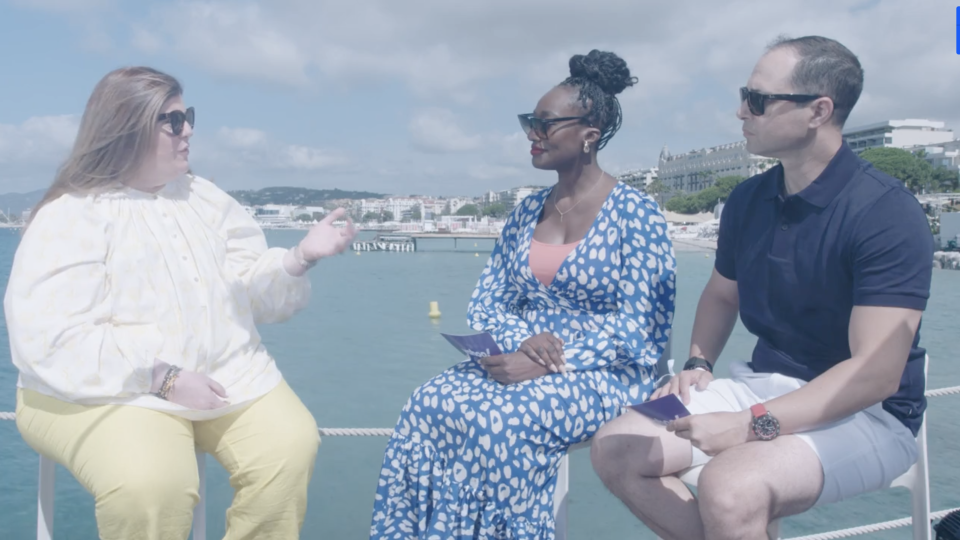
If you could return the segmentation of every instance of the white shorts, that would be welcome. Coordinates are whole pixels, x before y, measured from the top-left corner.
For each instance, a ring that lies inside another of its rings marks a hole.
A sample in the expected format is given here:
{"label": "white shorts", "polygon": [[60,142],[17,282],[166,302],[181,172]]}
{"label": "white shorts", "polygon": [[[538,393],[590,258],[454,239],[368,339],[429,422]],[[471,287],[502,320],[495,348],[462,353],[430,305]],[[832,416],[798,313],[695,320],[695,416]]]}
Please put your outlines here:
{"label": "white shorts", "polygon": [[[823,469],[824,483],[817,505],[836,502],[866,492],[886,488],[913,465],[918,457],[916,441],[911,431],[892,415],[877,404],[847,418],[815,430],[794,434],[808,444],[818,456]],[[736,412],[748,409],[755,404],[765,402],[795,390],[807,383],[802,380],[774,373],[754,373],[745,362],[735,362],[730,367],[730,379],[714,379],[703,392],[691,387],[690,403],[687,407],[691,414],[701,414],[715,412]],[[711,457],[693,447],[692,466],[706,464]]]}

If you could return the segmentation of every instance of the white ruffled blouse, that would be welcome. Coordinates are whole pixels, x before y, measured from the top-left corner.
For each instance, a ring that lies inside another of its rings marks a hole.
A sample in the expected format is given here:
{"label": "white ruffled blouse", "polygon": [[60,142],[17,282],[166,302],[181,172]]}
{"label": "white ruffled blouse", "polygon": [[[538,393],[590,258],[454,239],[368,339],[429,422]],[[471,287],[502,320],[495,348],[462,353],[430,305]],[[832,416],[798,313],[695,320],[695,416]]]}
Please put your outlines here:
{"label": "white ruffled blouse", "polygon": [[[292,277],[282,265],[286,249],[268,247],[262,230],[237,201],[210,182],[195,176],[184,176],[153,194],[130,189],[90,196],[65,195],[43,206],[25,232],[16,253],[4,301],[12,359],[20,374],[18,386],[78,404],[129,404],[163,411],[194,420],[210,419],[226,414],[269,392],[281,381],[281,373],[262,344],[255,324],[284,321],[306,305],[311,291],[307,276]],[[225,387],[229,406],[210,411],[191,410],[149,394],[154,358],[207,375]]]}

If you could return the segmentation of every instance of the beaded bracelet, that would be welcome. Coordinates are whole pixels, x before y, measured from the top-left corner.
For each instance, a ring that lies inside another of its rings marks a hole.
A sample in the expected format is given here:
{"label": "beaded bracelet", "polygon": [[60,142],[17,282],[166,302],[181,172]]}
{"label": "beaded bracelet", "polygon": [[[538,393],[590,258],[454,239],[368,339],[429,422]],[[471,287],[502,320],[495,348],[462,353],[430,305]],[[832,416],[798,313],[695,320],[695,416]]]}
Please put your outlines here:
{"label": "beaded bracelet", "polygon": [[177,378],[179,373],[183,369],[177,366],[171,365],[164,377],[160,389],[156,394],[156,396],[167,401],[169,393],[172,389],[174,383]]}

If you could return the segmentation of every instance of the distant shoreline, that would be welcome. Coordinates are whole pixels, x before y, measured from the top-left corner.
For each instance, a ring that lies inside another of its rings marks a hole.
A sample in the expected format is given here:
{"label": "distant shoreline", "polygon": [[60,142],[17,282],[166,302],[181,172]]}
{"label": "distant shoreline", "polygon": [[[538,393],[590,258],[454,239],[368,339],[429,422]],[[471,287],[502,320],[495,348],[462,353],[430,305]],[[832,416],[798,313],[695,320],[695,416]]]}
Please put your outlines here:
{"label": "distant shoreline", "polygon": [[716,240],[709,239],[689,238],[671,238],[674,247],[674,251],[693,252],[709,252],[716,251],[717,247]]}

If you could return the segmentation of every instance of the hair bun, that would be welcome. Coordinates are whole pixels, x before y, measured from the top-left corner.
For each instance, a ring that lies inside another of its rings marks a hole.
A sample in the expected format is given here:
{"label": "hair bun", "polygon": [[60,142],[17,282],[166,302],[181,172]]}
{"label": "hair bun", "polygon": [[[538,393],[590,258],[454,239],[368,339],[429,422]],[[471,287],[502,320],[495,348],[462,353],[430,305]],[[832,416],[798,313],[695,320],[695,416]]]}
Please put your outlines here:
{"label": "hair bun", "polygon": [[614,53],[595,50],[591,50],[587,55],[575,55],[569,60],[570,74],[571,78],[580,78],[592,81],[596,84],[606,93],[613,95],[618,94],[628,87],[634,85],[639,80],[631,75],[625,61]]}

